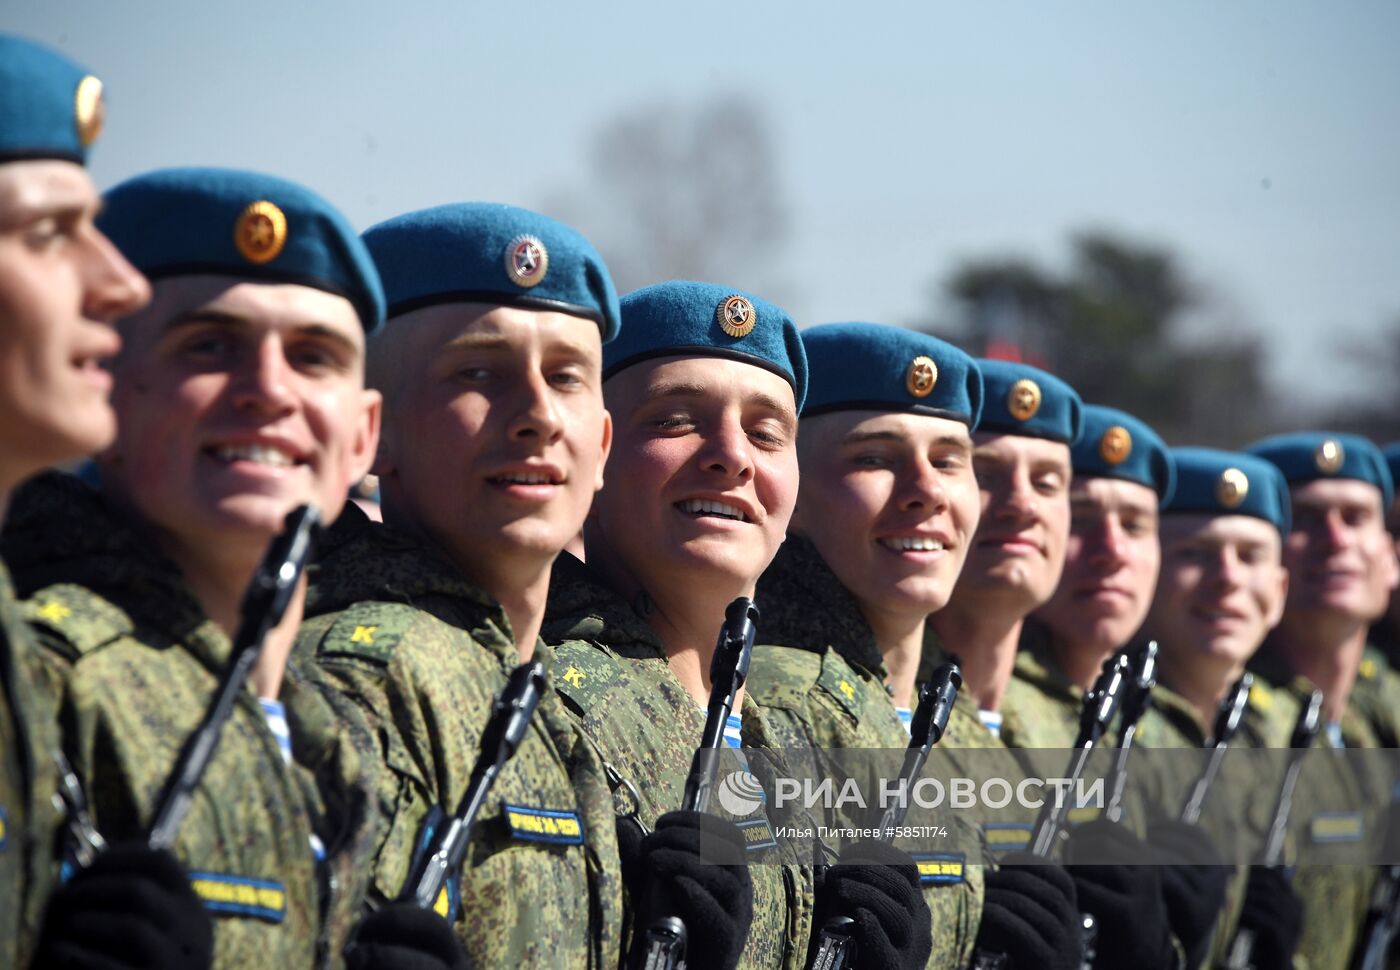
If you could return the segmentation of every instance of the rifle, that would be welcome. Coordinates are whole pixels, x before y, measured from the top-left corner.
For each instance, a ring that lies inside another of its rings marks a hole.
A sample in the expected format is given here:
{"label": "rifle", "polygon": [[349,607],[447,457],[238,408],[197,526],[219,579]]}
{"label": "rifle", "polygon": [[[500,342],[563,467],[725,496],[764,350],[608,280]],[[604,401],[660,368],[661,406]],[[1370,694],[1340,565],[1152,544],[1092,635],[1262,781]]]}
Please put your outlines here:
{"label": "rifle", "polygon": [[[1311,748],[1321,725],[1322,692],[1315,689],[1300,712],[1290,739],[1288,765],[1276,800],[1272,822],[1261,861],[1262,865],[1278,868],[1283,866],[1286,834],[1293,796],[1306,752]],[[1255,945],[1255,934],[1248,928],[1241,928],[1236,935],[1226,961],[1227,970],[1249,970],[1254,967],[1253,952]]]}
{"label": "rifle", "polygon": [[266,635],[281,622],[308,562],[320,516],[315,506],[302,505],[287,514],[282,532],[272,541],[241,602],[239,625],[233,641],[230,662],[201,723],[185,744],[167,783],[147,839],[149,849],[170,849],[191,805],[194,791],[212,760],[225,725],[231,715],[233,707],[261,653]]}
{"label": "rifle", "polygon": [[[739,691],[746,680],[760,613],[752,600],[746,597],[739,597],[729,604],[710,665],[711,693],[700,747],[696,750],[684,788],[682,810],[703,811],[708,807],[724,745],[723,732]],[[673,915],[657,918],[647,929],[643,941],[643,970],[684,970],[687,934],[683,921]]]}
{"label": "rifle", "polygon": [[543,663],[532,661],[518,666],[512,671],[504,688],[496,695],[480,744],[480,753],[472,769],[465,791],[445,829],[430,836],[434,841],[432,851],[424,852],[400,899],[424,909],[436,909],[450,921],[454,916],[451,895],[445,908],[438,902],[450,879],[462,866],[476,819],[503,766],[515,753],[522,741],[547,683]]}
{"label": "rifle", "polygon": [[1246,672],[1237,681],[1219,705],[1211,736],[1207,743],[1211,750],[1211,755],[1182,809],[1179,817],[1182,822],[1194,825],[1198,823],[1207,796],[1217,775],[1227,747],[1241,724],[1253,683],[1253,674]]}
{"label": "rifle", "polygon": [[[881,841],[889,841],[906,818],[909,810],[909,793],[922,771],[931,749],[942,737],[962,682],[961,671],[957,664],[949,662],[938,666],[929,681],[920,686],[919,700],[911,725],[911,738],[906,750],[902,771],[904,798],[887,808],[881,818],[878,829]],[[855,966],[856,946],[852,933],[853,919],[843,916],[836,916],[827,920],[821,930],[818,949],[808,970],[850,970]]]}
{"label": "rifle", "polygon": [[1120,704],[1121,716],[1118,751],[1111,778],[1110,795],[1105,814],[1109,821],[1120,822],[1123,814],[1122,801],[1126,791],[1128,762],[1133,746],[1138,723],[1150,706],[1152,690],[1156,683],[1156,661],[1158,646],[1155,640],[1149,642],[1132,657],[1132,677]]}
{"label": "rifle", "polygon": [[[1099,675],[1084,698],[1075,753],[1071,758],[1066,772],[1073,787],[1079,780],[1094,748],[1114,717],[1122,700],[1124,685],[1132,671],[1132,665],[1126,653],[1118,653],[1106,660]],[[1044,858],[1050,857],[1069,810],[1069,804],[1056,801],[1045,803],[1037,819],[1030,845],[1031,854]],[[1080,913],[1082,948],[1081,970],[1088,970],[1093,964],[1097,927],[1091,914]],[[970,965],[975,970],[1004,970],[1008,964],[1006,954],[979,950],[974,951]]]}
{"label": "rifle", "polygon": [[[1075,745],[1076,750],[1069,763],[1067,775],[1072,784],[1077,784],[1092,752],[1113,719],[1122,698],[1123,686],[1132,668],[1127,654],[1119,653],[1105,661],[1100,674],[1084,699],[1081,715],[1079,732]],[[1070,809],[1067,802],[1057,799],[1046,804],[1041,810],[1034,828],[1030,850],[1033,855],[1049,858]]]}

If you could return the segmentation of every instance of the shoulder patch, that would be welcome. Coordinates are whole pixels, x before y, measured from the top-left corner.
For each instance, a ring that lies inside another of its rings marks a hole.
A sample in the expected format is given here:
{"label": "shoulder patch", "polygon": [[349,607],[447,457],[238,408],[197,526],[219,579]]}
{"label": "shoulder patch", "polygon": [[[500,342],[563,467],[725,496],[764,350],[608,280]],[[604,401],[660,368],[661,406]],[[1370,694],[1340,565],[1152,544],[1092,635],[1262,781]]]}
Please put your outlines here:
{"label": "shoulder patch", "polygon": [[766,644],[756,644],[753,651],[745,692],[762,707],[777,708],[798,711],[803,709],[809,693],[817,683],[821,670],[821,656],[811,651],[794,647]]}
{"label": "shoulder patch", "polygon": [[366,602],[355,605],[344,611],[328,626],[316,645],[317,656],[348,656],[383,664],[388,663],[396,646],[420,616],[420,611],[405,604]]}
{"label": "shoulder patch", "polygon": [[71,648],[71,659],[90,653],[134,631],[135,627],[129,616],[121,609],[85,587],[72,584],[57,584],[38,591],[21,605],[21,610],[26,620],[45,634],[43,641],[61,652],[66,652],[60,644]]}
{"label": "shoulder patch", "polygon": [[817,682],[818,687],[831,696],[842,709],[858,722],[863,718],[865,694],[870,688],[870,682],[859,674],[834,650],[828,649],[822,654],[820,675]]}
{"label": "shoulder patch", "polygon": [[600,703],[618,677],[619,672],[615,660],[602,649],[589,642],[570,640],[553,647],[553,666],[550,673],[556,690],[568,706],[580,716],[586,716]]}

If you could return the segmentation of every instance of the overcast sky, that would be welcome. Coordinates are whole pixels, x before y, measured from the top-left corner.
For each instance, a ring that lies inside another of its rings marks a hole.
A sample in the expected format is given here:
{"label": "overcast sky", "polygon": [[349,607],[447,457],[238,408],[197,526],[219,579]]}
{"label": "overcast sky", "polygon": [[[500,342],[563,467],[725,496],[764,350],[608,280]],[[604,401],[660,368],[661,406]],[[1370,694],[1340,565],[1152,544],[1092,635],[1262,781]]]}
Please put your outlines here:
{"label": "overcast sky", "polygon": [[303,181],[338,203],[359,228],[406,210],[457,199],[489,199],[537,207],[580,178],[592,131],[635,104],[666,98],[682,104],[722,91],[747,94],[767,109],[780,162],[792,238],[780,258],[791,289],[781,296],[802,323],[859,318],[895,323],[928,318],[930,285],[965,256],[1021,254],[1055,265],[1075,227],[1107,227],[1178,250],[1191,272],[1267,336],[1273,378],[1306,397],[1334,382],[1339,338],[1372,335],[1400,306],[1400,2],[1373,0],[1331,4],[1282,0],[1000,3],[795,3],[476,3],[465,0],[242,0],[232,3],[156,0],[7,0],[0,27],[52,43],[86,64],[108,83],[108,124],[92,166],[101,188],[151,167],[194,163],[253,167]]}

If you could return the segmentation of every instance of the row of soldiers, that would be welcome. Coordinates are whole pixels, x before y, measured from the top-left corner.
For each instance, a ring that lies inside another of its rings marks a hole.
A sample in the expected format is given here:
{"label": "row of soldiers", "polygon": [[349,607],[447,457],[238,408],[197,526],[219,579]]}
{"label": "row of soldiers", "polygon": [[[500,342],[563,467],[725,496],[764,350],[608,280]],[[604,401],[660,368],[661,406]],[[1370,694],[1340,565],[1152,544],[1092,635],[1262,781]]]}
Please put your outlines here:
{"label": "row of soldiers", "polygon": [[[1131,414],[1085,403],[1063,380],[1025,364],[977,359],[934,337],[868,322],[797,328],[782,308],[727,286],[672,280],[618,298],[601,255],[574,229],[504,204],[450,204],[393,218],[358,235],[325,199],[282,178],[225,169],[168,169],[133,177],[98,198],[83,164],[103,121],[101,83],[58,54],[18,38],[0,37],[0,492],[8,500],[0,549],[0,745],[0,965],[19,967],[329,966],[403,968],[642,966],[647,927],[678,916],[692,968],[808,967],[826,925],[843,920],[861,967],[1213,967],[1243,929],[1254,941],[1254,967],[1348,967],[1378,876],[1367,866],[1239,867],[1173,811],[1083,822],[1050,859],[1014,842],[965,865],[930,864],[877,838],[853,841],[821,860],[776,842],[766,827],[680,806],[711,696],[716,629],[736,596],[758,601],[758,644],[723,739],[747,752],[905,748],[920,687],[955,652],[963,681],[941,744],[951,750],[1069,748],[1102,664],[1147,632],[1159,643],[1160,681],[1138,735],[1142,746],[1198,748],[1247,665],[1255,674],[1237,743],[1281,748],[1315,688],[1331,747],[1396,746],[1400,679],[1367,640],[1400,580],[1396,541],[1385,531],[1398,455],[1346,434],[1288,434],[1239,452],[1171,448]],[[306,504],[328,525],[282,616],[274,620],[168,849],[150,837],[176,764],[228,672],[246,589],[291,510]],[[527,661],[546,670],[535,709],[476,817],[461,869],[426,907],[406,890],[472,782],[494,701]],[[1384,821],[1344,774],[1301,813],[1296,840],[1325,814],[1328,837],[1364,838]],[[382,523],[347,498],[371,470],[379,481]],[[80,477],[43,469],[95,455]],[[1081,913],[1098,927],[1087,957]]]}

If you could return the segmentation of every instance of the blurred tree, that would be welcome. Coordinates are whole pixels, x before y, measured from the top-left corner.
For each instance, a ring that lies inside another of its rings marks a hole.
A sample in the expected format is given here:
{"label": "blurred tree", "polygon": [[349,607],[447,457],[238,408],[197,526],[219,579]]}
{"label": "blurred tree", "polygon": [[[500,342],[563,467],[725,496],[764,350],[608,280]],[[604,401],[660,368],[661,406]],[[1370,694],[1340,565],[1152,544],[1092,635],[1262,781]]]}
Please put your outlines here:
{"label": "blurred tree", "polygon": [[565,187],[544,209],[584,231],[602,252],[621,292],[669,278],[722,281],[782,302],[780,254],[787,237],[787,213],[769,119],[752,99],[726,93],[687,106],[660,102],[644,105],[605,122],[593,138],[581,184]]}
{"label": "blurred tree", "polygon": [[1400,313],[1379,330],[1374,337],[1354,338],[1342,345],[1342,354],[1363,377],[1355,385],[1374,392],[1365,397],[1352,397],[1336,407],[1329,416],[1328,427],[1363,434],[1382,444],[1400,440],[1400,375]]}
{"label": "blurred tree", "polygon": [[[1237,446],[1270,429],[1269,393],[1263,374],[1263,347],[1259,340],[1188,281],[1176,256],[1168,250],[1136,243],[1105,232],[1084,232],[1073,237],[1069,271],[1058,276],[1025,261],[975,261],[962,266],[947,280],[946,291],[963,310],[962,341],[976,353],[1028,362],[1057,373],[1077,389],[1086,401],[1120,407],[1146,420],[1171,442]],[[1190,336],[1191,322],[1207,317],[1210,331],[1203,337]]]}

